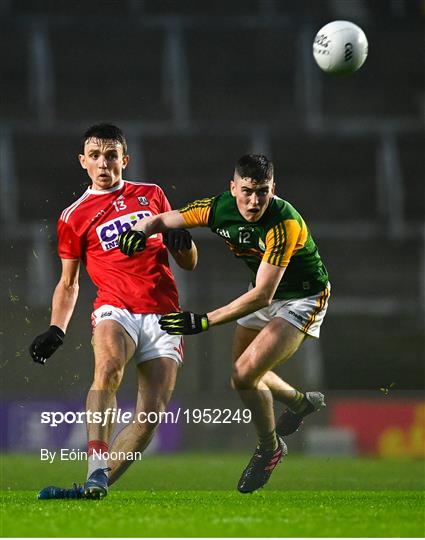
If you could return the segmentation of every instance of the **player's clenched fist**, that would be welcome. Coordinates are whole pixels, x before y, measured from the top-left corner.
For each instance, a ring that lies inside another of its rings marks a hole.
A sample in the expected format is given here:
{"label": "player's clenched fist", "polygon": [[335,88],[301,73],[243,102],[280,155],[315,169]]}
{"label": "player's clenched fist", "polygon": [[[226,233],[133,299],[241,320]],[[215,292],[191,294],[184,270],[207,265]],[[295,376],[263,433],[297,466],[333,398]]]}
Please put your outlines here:
{"label": "player's clenched fist", "polygon": [[159,321],[161,328],[171,335],[185,335],[196,334],[208,330],[209,326],[208,318],[206,314],[201,315],[191,312],[180,312],[176,313],[170,313],[161,317]]}
{"label": "player's clenched fist", "polygon": [[36,337],[29,347],[30,354],[34,361],[41,364],[45,364],[46,360],[62,345],[65,335],[63,331],[59,327],[52,325],[49,330]]}
{"label": "player's clenched fist", "polygon": [[136,251],[143,251],[146,246],[146,235],[142,231],[130,230],[122,234],[119,238],[119,248],[121,252],[128,256],[132,256]]}
{"label": "player's clenched fist", "polygon": [[177,251],[186,250],[190,249],[192,245],[192,237],[189,231],[185,229],[172,229],[163,233],[163,242],[169,249]]}

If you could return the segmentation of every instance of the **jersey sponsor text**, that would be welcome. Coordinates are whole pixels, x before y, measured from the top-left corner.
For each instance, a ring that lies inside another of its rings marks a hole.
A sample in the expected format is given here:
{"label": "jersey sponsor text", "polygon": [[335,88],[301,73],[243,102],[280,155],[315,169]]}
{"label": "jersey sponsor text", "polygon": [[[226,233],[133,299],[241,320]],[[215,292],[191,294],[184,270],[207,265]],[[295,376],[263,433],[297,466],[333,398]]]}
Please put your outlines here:
{"label": "jersey sponsor text", "polygon": [[152,211],[144,211],[122,215],[117,218],[110,220],[107,222],[103,223],[96,228],[96,232],[101,243],[103,250],[107,251],[118,246],[118,242],[119,236],[128,230],[142,219],[152,215]]}

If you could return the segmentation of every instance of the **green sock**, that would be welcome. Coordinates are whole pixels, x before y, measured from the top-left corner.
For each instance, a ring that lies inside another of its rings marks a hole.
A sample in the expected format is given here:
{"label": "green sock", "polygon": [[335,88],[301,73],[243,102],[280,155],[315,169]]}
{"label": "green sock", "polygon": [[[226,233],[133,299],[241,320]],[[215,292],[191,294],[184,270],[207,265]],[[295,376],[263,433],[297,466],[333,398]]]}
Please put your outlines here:
{"label": "green sock", "polygon": [[306,409],[308,405],[308,401],[306,398],[304,393],[300,392],[296,389],[293,397],[286,401],[288,402],[286,403],[290,409],[295,413],[301,413]]}
{"label": "green sock", "polygon": [[259,435],[258,440],[258,446],[263,450],[268,450],[273,451],[277,449],[278,447],[278,442],[276,432],[274,429],[273,431],[265,435]]}

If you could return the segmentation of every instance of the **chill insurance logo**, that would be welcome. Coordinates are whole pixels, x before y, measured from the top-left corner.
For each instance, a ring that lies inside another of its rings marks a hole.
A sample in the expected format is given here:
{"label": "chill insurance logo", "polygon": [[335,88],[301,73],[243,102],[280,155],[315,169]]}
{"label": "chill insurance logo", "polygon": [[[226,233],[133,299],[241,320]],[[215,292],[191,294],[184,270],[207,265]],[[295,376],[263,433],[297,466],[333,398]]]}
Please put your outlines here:
{"label": "chill insurance logo", "polygon": [[120,235],[129,230],[139,221],[142,219],[153,215],[151,211],[145,210],[147,211],[135,212],[121,216],[99,225],[96,229],[97,234],[104,251],[108,251],[118,246],[118,239]]}

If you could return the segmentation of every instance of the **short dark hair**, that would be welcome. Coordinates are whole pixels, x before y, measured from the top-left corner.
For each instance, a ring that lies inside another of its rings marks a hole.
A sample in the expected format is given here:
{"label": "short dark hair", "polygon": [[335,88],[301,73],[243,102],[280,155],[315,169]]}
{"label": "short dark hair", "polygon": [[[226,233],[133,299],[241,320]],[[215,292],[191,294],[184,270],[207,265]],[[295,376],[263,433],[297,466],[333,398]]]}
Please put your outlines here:
{"label": "short dark hair", "polygon": [[248,154],[241,157],[238,161],[235,169],[238,175],[242,178],[250,178],[256,182],[260,183],[268,181],[273,178],[274,169],[273,164],[265,155],[259,154]]}
{"label": "short dark hair", "polygon": [[101,123],[92,126],[88,128],[84,134],[83,139],[83,152],[86,141],[92,138],[104,140],[112,140],[122,144],[124,156],[127,154],[127,144],[126,139],[121,129],[114,125],[105,123]]}

